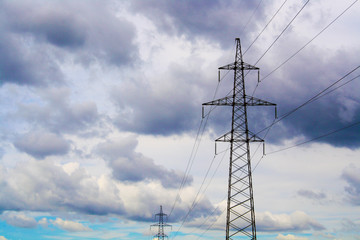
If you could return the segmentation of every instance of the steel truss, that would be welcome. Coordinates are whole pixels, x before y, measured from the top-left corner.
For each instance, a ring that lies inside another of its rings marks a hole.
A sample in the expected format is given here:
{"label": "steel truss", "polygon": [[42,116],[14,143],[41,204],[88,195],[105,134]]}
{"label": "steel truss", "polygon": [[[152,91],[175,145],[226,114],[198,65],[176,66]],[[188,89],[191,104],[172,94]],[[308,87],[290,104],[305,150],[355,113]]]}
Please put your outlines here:
{"label": "steel truss", "polygon": [[230,157],[228,187],[227,212],[226,219],[226,240],[232,239],[236,239],[241,236],[250,239],[256,239],[256,230],[252,178],[252,174],[250,156],[250,142],[261,142],[265,141],[248,130],[247,109],[248,106],[276,106],[276,104],[252,97],[246,95],[245,90],[245,79],[244,70],[255,70],[259,71],[259,68],[243,62],[240,39],[236,37],[236,49],[235,62],[219,68],[221,70],[234,70],[233,95],[209,102],[203,104],[203,106],[209,105],[228,106],[232,106],[232,124],[231,131],[216,139],[217,142],[230,142]]}
{"label": "steel truss", "polygon": [[171,227],[171,225],[164,223],[165,218],[167,218],[167,214],[164,214],[162,208],[162,206],[160,206],[160,211],[159,213],[155,215],[155,219],[158,218],[158,223],[154,224],[151,225],[150,228],[154,227],[158,227],[158,232],[155,236],[154,234],[154,239],[161,240],[162,240],[169,237],[164,233],[164,227]]}

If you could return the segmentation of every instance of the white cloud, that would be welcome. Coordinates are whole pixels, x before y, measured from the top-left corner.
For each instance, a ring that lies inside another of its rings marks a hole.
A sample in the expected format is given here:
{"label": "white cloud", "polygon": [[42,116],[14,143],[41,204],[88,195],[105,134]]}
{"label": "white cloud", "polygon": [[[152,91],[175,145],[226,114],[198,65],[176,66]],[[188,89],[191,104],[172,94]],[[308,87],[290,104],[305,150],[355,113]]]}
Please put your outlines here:
{"label": "white cloud", "polygon": [[10,210],[17,209],[39,211],[56,211],[66,209],[80,213],[97,214],[103,215],[108,213],[121,214],[124,212],[123,205],[119,191],[114,181],[109,180],[107,185],[102,183],[106,177],[95,178],[88,174],[84,168],[76,169],[70,175],[61,167],[45,161],[30,161],[19,164],[14,168],[8,171],[2,170],[2,176],[1,183],[4,187],[0,194],[0,203],[1,209]]}
{"label": "white cloud", "polygon": [[[65,166],[54,164],[49,161],[37,161],[33,160],[17,165],[15,168],[6,170],[1,167],[0,184],[5,186],[0,193],[0,205],[1,209],[10,210],[18,209],[32,211],[37,211],[41,212],[45,211],[54,212],[66,210],[80,214],[88,214],[98,216],[113,214],[122,217],[139,220],[150,220],[160,205],[164,205],[164,209],[170,211],[173,202],[178,192],[178,188],[166,188],[159,181],[155,180],[151,181],[145,180],[132,183],[126,182],[121,182],[109,176],[103,175],[96,177],[89,174],[84,167],[78,167],[77,164],[65,164]],[[185,186],[181,194],[180,200],[172,216],[173,220],[181,218],[187,211],[192,202],[196,189],[192,186]],[[212,212],[213,206],[206,196],[204,196],[194,212],[194,216],[205,216]]]}
{"label": "white cloud", "polygon": [[64,164],[62,167],[66,173],[70,175],[75,171],[79,169],[80,165],[78,162],[71,162]]}
{"label": "white cloud", "polygon": [[290,234],[285,235],[281,234],[280,234],[275,238],[278,240],[308,240],[308,238],[306,237],[301,237]]}
{"label": "white cloud", "polygon": [[37,225],[37,223],[35,219],[31,217],[30,217],[23,212],[6,211],[2,214],[1,218],[7,222],[9,224],[16,227],[25,228],[35,228]]}
{"label": "white cloud", "polygon": [[53,224],[58,227],[64,230],[71,232],[76,232],[91,231],[91,229],[78,222],[71,221],[60,219],[62,218],[56,218],[56,220],[50,220],[52,224]]}
{"label": "white cloud", "polygon": [[39,220],[38,223],[40,225],[44,227],[48,227],[48,223],[49,223],[47,219],[48,218],[43,218]]}
{"label": "white cloud", "polygon": [[269,212],[257,213],[256,217],[257,227],[258,231],[295,231],[312,230],[310,229],[317,230],[322,230],[325,228],[322,225],[305,213],[300,211],[296,211],[290,214],[273,214]]}

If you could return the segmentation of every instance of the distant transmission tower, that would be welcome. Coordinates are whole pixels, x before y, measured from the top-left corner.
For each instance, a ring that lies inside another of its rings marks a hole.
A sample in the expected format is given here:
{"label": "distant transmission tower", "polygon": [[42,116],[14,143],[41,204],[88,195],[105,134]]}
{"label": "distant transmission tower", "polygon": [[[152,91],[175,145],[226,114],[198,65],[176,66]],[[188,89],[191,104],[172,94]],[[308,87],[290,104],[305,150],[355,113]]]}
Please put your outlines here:
{"label": "distant transmission tower", "polygon": [[206,105],[232,106],[232,124],[231,131],[222,136],[215,141],[220,142],[230,142],[230,157],[228,187],[227,212],[226,219],[226,240],[233,239],[237,239],[241,236],[250,239],[256,239],[256,230],[252,178],[252,174],[250,152],[250,142],[265,142],[248,129],[247,106],[276,106],[276,104],[252,97],[246,95],[245,90],[245,78],[244,71],[257,70],[259,74],[259,68],[243,62],[240,39],[236,37],[236,49],[235,62],[219,68],[219,70],[234,70],[233,95],[202,104]]}
{"label": "distant transmission tower", "polygon": [[162,240],[169,237],[164,233],[164,227],[171,227],[171,225],[164,223],[164,217],[167,218],[167,214],[164,214],[162,208],[162,206],[160,206],[160,211],[159,213],[155,215],[155,220],[158,216],[159,222],[150,226],[153,227],[158,227],[158,232],[155,236],[154,234],[154,239],[161,240]]}

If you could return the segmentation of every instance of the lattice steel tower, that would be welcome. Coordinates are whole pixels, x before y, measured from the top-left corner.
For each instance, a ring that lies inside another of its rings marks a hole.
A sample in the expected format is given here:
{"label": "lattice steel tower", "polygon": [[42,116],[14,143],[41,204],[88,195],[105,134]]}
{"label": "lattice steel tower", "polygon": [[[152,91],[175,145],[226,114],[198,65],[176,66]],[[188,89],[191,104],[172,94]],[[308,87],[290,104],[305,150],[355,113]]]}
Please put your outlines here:
{"label": "lattice steel tower", "polygon": [[232,106],[232,124],[231,131],[220,137],[215,141],[224,142],[230,142],[230,159],[229,168],[228,191],[226,225],[226,240],[232,239],[236,239],[241,236],[250,239],[256,239],[256,230],[252,178],[252,174],[250,152],[250,142],[262,142],[264,141],[248,130],[247,109],[248,106],[276,106],[276,104],[252,97],[246,95],[245,90],[245,78],[244,71],[257,70],[259,74],[259,68],[243,62],[240,39],[236,37],[236,49],[235,62],[219,68],[219,70],[234,70],[234,79],[232,95],[203,104],[206,105]]}
{"label": "lattice steel tower", "polygon": [[150,228],[153,227],[158,227],[158,232],[155,236],[154,234],[154,239],[162,240],[169,237],[164,233],[164,227],[171,227],[171,225],[164,223],[164,217],[167,218],[167,214],[164,214],[162,208],[162,206],[160,206],[160,211],[159,213],[155,215],[155,220],[158,216],[159,222],[150,226]]}

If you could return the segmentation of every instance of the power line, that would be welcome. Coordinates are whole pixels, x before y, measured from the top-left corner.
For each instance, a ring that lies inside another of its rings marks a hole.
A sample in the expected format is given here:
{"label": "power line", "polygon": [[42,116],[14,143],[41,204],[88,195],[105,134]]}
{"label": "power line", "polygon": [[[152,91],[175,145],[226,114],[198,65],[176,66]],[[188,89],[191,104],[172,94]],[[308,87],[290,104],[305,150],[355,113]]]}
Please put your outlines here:
{"label": "power line", "polygon": [[[210,114],[216,107],[217,106],[212,106],[207,114],[202,118],[197,134],[192,150],[190,155],[184,175],[180,186],[175,200],[172,206],[169,216],[171,215],[175,208],[176,204],[180,198],[180,193],[185,184],[188,177],[198,151],[203,134],[209,118]],[[215,98],[217,93],[222,79],[226,77],[226,75],[231,71],[228,71],[221,79],[219,73],[219,78],[217,86],[213,96],[213,101]],[[203,126],[203,121],[205,117],[205,122]]]}
{"label": "power line", "polygon": [[[355,126],[360,124],[360,120],[347,126],[329,132],[319,136],[303,142],[296,144],[292,146],[288,147],[278,150],[265,154],[267,155],[277,153],[283,151],[306,144],[313,141],[320,139],[344,130]],[[360,75],[358,75],[343,84],[328,92],[327,92],[320,96],[316,97],[313,101],[317,100],[317,99],[326,95],[345,85],[359,77],[360,77]],[[196,239],[198,239],[211,229],[212,226],[216,223],[218,219],[217,219]],[[264,157],[264,155],[262,155],[262,156],[252,171],[253,173],[261,161]],[[200,226],[203,226],[209,217],[203,222],[204,223]],[[212,216],[218,207],[213,211],[214,212],[210,215]],[[353,71],[360,67],[360,66],[353,70]],[[225,208],[222,212],[222,214],[225,210]],[[334,84],[330,85],[333,86]]]}
{"label": "power line", "polygon": [[342,12],[332,21],[317,34],[303,46],[293,54],[277,67],[264,77],[260,80],[260,82],[262,81],[268,77],[284,65],[294,57],[301,51],[306,47],[321,34],[327,29],[336,21],[358,1],[359,0],[356,0],[351,4]]}
{"label": "power line", "polygon": [[[346,82],[327,92],[325,92],[325,90],[313,97],[312,100],[307,102],[308,103],[315,101],[324,96],[334,91],[356,79],[360,77],[360,75],[358,75],[354,77]],[[272,124],[267,127],[267,130],[263,138],[265,139],[269,132],[271,128],[274,124],[278,122],[274,120]],[[292,113],[296,111],[296,110],[300,107],[296,108],[292,111],[288,112],[289,114],[282,115],[285,116],[281,119],[279,119],[279,121],[286,117],[285,115],[289,116]],[[264,154],[259,160],[255,166],[253,170],[254,172],[255,170],[262,160],[264,156]],[[340,79],[341,80],[348,75],[358,68],[360,67],[359,65],[358,67]],[[337,82],[331,85],[332,86],[336,84],[339,80]],[[265,130],[263,128],[263,130],[259,132],[259,133]],[[318,139],[319,138],[315,138],[314,140]],[[302,105],[301,105],[302,107],[305,103]],[[329,89],[330,87],[326,88]],[[322,95],[320,94],[323,93]],[[258,147],[259,148],[260,144]],[[303,142],[302,144],[304,144]]]}
{"label": "power line", "polygon": [[241,32],[241,33],[245,32],[245,30],[249,23],[250,22],[257,11],[259,7],[263,0],[260,0],[260,1],[254,11],[250,18],[249,18],[247,22],[244,26]]}
{"label": "power line", "polygon": [[[303,142],[296,144],[292,146],[288,147],[278,150],[268,153],[267,154],[267,155],[276,153],[290,149],[298,146],[303,145],[308,143],[328,136],[344,130],[355,126],[360,124],[360,121],[359,121],[346,126],[329,132],[319,136]],[[202,236],[216,223],[218,219],[216,219],[197,239],[198,239]],[[335,89],[337,89],[342,86],[359,77],[360,75],[358,75],[340,86]],[[254,172],[256,168],[263,158],[265,156],[263,155],[252,171],[253,172]],[[321,96],[314,99],[317,99],[329,93],[329,91]],[[206,220],[205,221],[201,226],[202,226],[205,224]],[[216,211],[217,207],[213,212],[212,214]],[[334,88],[331,92],[335,90]],[[225,211],[224,209],[223,213]]]}
{"label": "power line", "polygon": [[189,210],[185,216],[180,226],[176,232],[174,237],[173,238],[174,240],[175,238],[190,214],[197,204],[198,203],[197,199],[199,195],[207,177],[209,173],[213,163],[215,159],[215,156],[214,156],[208,169],[204,177],[200,187],[195,197]]}
{"label": "power line", "polygon": [[[198,239],[202,236],[208,231],[210,230],[213,225],[217,222],[219,217],[223,214],[226,209],[226,207],[221,213],[217,219],[196,239]],[[213,210],[213,211],[204,221],[200,226],[199,228],[201,228],[208,220],[215,212],[218,208],[218,207]],[[225,155],[226,154],[224,154],[221,161],[219,163],[215,172],[213,173],[215,174],[221,163]],[[263,154],[260,160],[256,165],[252,172],[254,172],[257,166],[261,160],[264,156]],[[207,187],[209,186],[211,181],[214,176],[215,175],[213,175]],[[226,196],[222,201],[219,202],[226,200]],[[227,148],[225,152],[229,150],[229,148]],[[256,152],[258,149],[258,148],[254,151]]]}
{"label": "power line", "polygon": [[234,62],[221,67],[218,69],[234,70],[233,97],[224,97],[214,101],[203,103],[203,106],[209,105],[228,106],[232,106],[232,118],[231,131],[216,139],[217,141],[230,143],[230,162],[229,167],[228,190],[226,226],[226,239],[233,239],[237,236],[244,235],[252,239],[256,238],[255,214],[253,196],[250,157],[250,142],[257,142],[262,140],[248,130],[247,110],[247,106],[274,106],[275,104],[259,99],[251,98],[245,94],[245,81],[244,70],[259,70],[257,67],[244,63],[241,48],[240,39],[236,38],[237,45]]}
{"label": "power line", "polygon": [[[211,183],[220,166],[223,161],[226,154],[229,149],[228,147],[226,150],[222,152],[223,154],[223,155],[217,166],[210,179],[207,185],[203,191],[202,190],[202,195],[204,195]],[[194,209],[197,204],[202,198],[197,200],[198,195],[201,190],[202,186],[201,186],[195,198],[192,206],[189,210],[187,214],[187,216],[188,216],[193,209]],[[218,208],[217,206],[212,212],[204,221],[199,228],[201,228],[207,221],[215,212]],[[185,222],[187,217],[183,220],[183,221],[179,229],[177,230],[176,235],[178,233]],[[205,178],[204,176],[203,183],[204,183],[206,179],[211,166],[210,167],[207,172]],[[217,153],[214,157],[214,159],[216,155],[218,155]],[[176,237],[177,236],[175,236],[173,239]],[[212,166],[212,163],[211,164]]]}
{"label": "power line", "polygon": [[335,88],[331,90],[330,90],[322,95],[314,99],[313,101],[317,100],[317,99],[326,95],[336,90],[341,87],[342,87],[347,84],[360,77],[360,74],[358,75],[344,83]]}
{"label": "power line", "polygon": [[[193,164],[202,138],[206,124],[210,114],[210,111],[205,120],[204,126],[203,123],[204,118],[201,119],[201,121],[200,125],[198,129],[196,138],[191,152],[184,175],[177,194],[171,210],[169,214],[170,217],[175,208],[176,204],[178,201],[180,197],[180,193],[184,186],[187,180]],[[217,85],[216,89],[214,93],[213,99],[215,99],[218,90],[218,88],[219,90],[220,80]]]}
{"label": "power line", "polygon": [[202,127],[203,121],[203,119],[202,119],[199,127],[197,133],[193,147],[187,164],[186,169],[183,176],[180,186],[177,193],[176,198],[172,206],[169,216],[171,216],[176,204],[180,197],[180,193],[186,182],[193,163],[194,158],[193,157],[196,146],[198,142],[200,132]]}
{"label": "power line", "polygon": [[[208,117],[208,116],[212,111],[216,109],[216,107],[218,106],[215,105],[211,106],[211,107],[208,113],[206,114],[203,113],[203,118]],[[230,71],[229,69],[221,78],[220,75],[220,70],[219,73],[219,79],[218,81],[219,83],[222,82],[223,79],[227,76]],[[213,100],[215,99],[215,95],[214,94]],[[216,91],[217,93],[217,90]]]}
{"label": "power line", "polygon": [[[196,239],[198,239],[202,236],[208,231],[211,229],[214,224],[218,221],[219,217],[223,214],[226,209],[226,208],[222,210],[222,211],[212,224],[210,224],[208,228]],[[205,225],[205,224],[211,216],[213,216],[215,212],[219,207],[218,205],[213,211],[204,221],[200,226],[199,228],[200,228]],[[209,183],[207,187],[210,185],[211,181],[219,167],[224,158],[225,154],[224,154],[221,161],[219,163]],[[226,153],[229,149],[228,147],[226,151],[222,151]],[[225,200],[226,200],[227,197],[225,197],[221,202]],[[252,172],[255,170],[256,166],[255,166],[254,170]],[[263,154],[262,159],[264,156]],[[257,150],[256,148],[256,150],[255,153]]]}
{"label": "power line", "polygon": [[[281,36],[281,34],[283,34],[283,33],[286,29],[296,17],[300,12],[298,12],[298,14],[296,15],[295,18],[293,18],[293,19],[263,55],[264,53],[259,60],[257,61],[257,64],[261,59],[267,52],[277,40]],[[335,90],[335,89],[334,89],[322,95],[322,96],[320,96],[311,101],[314,101],[317,100],[319,98]],[[327,26],[326,28],[322,30],[323,31],[318,34],[318,35],[316,35],[316,38],[319,34],[321,34],[325,29],[330,26],[334,21],[338,19],[335,19],[333,22],[331,22],[332,23]],[[305,7],[305,6],[309,2],[309,0],[305,4],[303,7],[300,11]],[[202,121],[199,128],[198,135],[202,125]],[[344,85],[347,83],[344,84],[338,87],[336,89]],[[285,1],[281,7],[284,5],[285,2],[288,0]],[[196,152],[197,152],[198,147],[196,148]],[[355,1],[353,4],[358,1],[358,0]],[[213,162],[210,164],[210,168]],[[299,50],[297,53],[303,49]],[[210,110],[209,115],[212,110]],[[202,132],[201,136],[202,135],[204,130]],[[208,172],[207,172],[206,176],[207,176]],[[261,1],[258,6],[260,5]],[[348,10],[352,5],[348,9],[345,9]],[[191,163],[190,166],[193,164]],[[311,42],[314,38],[308,44]],[[306,45],[303,48],[306,47]],[[205,122],[205,125],[206,125],[206,122]],[[305,143],[302,143],[300,145]],[[187,181],[184,181],[184,183]],[[339,18],[340,16],[337,17]],[[252,45],[254,42],[251,44]],[[351,82],[349,81],[347,82],[348,83],[348,82]],[[345,11],[341,15],[344,13]],[[199,137],[197,136],[197,138]],[[308,140],[307,142],[309,142]],[[263,80],[264,78],[262,79]],[[334,131],[337,132],[337,131]],[[323,136],[320,136],[323,137]],[[317,137],[320,138],[320,137]],[[292,58],[293,56],[291,58]],[[189,166],[189,164],[188,165]],[[190,168],[191,169],[191,167]],[[196,199],[197,197],[195,199]]]}
{"label": "power line", "polygon": [[[335,22],[346,12],[359,0],[356,0],[353,2],[343,11],[333,20],[327,25],[317,34],[311,39],[303,46],[293,54],[276,68],[273,70],[259,81],[256,86],[252,94],[252,96],[254,95],[257,88],[260,82],[261,82],[284,65],[294,57],[301,51],[306,47],[321,34],[326,30]],[[341,85],[327,92],[322,95],[320,94],[314,97],[309,103],[318,99],[332,92],[345,85],[359,77],[360,75],[358,75]],[[292,113],[299,109],[301,106],[300,107],[291,111],[283,117],[277,121],[274,120],[272,124],[266,128],[260,131],[259,133],[267,129],[267,131],[264,136],[263,138],[265,139],[269,132],[272,126],[283,119],[284,117],[288,116]],[[263,158],[265,156],[262,156],[255,166],[253,170],[254,171],[257,167]],[[307,103],[303,104],[306,105]]]}
{"label": "power line", "polygon": [[255,65],[261,60],[272,47],[275,43],[282,35],[288,28],[296,18],[306,6],[309,2],[311,0],[307,0],[300,10],[297,13],[287,25],[277,37],[264,53],[262,55],[254,64]]}
{"label": "power line", "polygon": [[[300,10],[299,10],[289,23],[286,26],[282,31],[275,39],[272,43],[267,49],[256,62],[256,63],[253,64],[256,65],[267,53],[278,40],[282,35],[288,28],[297,17],[299,15],[309,2],[311,0],[307,0]],[[255,93],[259,85],[260,80],[259,80],[251,96],[253,96]],[[247,75],[246,73],[245,77]]]}
{"label": "power line", "polygon": [[[216,157],[216,155],[215,154],[208,169],[204,177],[201,185],[196,195],[190,208],[188,212],[184,218],[181,225],[177,231],[173,239],[177,236],[177,234],[180,230],[190,214],[199,202],[200,202],[201,198],[198,199],[198,197],[206,180],[212,166]],[[211,183],[221,164],[229,148],[227,148],[226,151],[223,151],[223,155],[217,166],[210,179],[207,185],[204,189],[201,194],[204,195]]]}
{"label": "power line", "polygon": [[[224,208],[221,212],[221,214],[216,218],[214,222],[210,224],[206,230],[202,232],[200,236],[198,236],[198,238],[196,240],[200,238],[207,232],[211,229],[214,224],[218,221],[220,216],[225,212],[226,208]],[[215,214],[215,210],[219,208],[219,206],[218,206],[213,212],[211,215],[212,216],[214,212]],[[225,197],[222,201],[226,200],[227,197]],[[200,225],[203,226],[203,225],[204,224]]]}
{"label": "power line", "polygon": [[[210,224],[208,228],[196,239],[198,239],[203,236],[206,232],[210,230],[214,224],[218,221],[219,217],[223,214],[226,209],[226,208],[222,210],[222,211],[212,224]],[[201,228],[208,220],[215,212],[219,207],[220,206],[216,207],[213,211],[204,221],[200,226],[199,228]],[[256,165],[254,169],[251,171],[254,172],[257,166],[261,160],[264,156],[263,154],[260,160]],[[221,201],[219,202],[225,201],[227,197],[226,197]],[[218,166],[219,168],[219,166],[221,162],[220,162]]]}
{"label": "power line", "polygon": [[349,125],[336,130],[334,130],[325,134],[319,136],[303,142],[296,144],[292,146],[288,147],[278,150],[268,153],[267,154],[267,155],[272,154],[283,151],[299,146],[316,140],[321,138],[326,137],[333,134],[344,130],[360,124],[360,121],[354,123]]}
{"label": "power line", "polygon": [[257,40],[260,36],[265,30],[275,17],[285,4],[288,0],[285,0],[275,13],[269,21],[262,30],[253,41],[244,52],[243,55],[247,54],[246,53],[252,46]]}
{"label": "power line", "polygon": [[[171,215],[174,209],[176,204],[180,197],[180,193],[187,179],[192,166],[199,147],[203,133],[211,112],[217,107],[212,105],[209,111],[205,116],[204,114],[199,127],[194,145],[184,174],[181,185],[180,185],[176,198],[174,202],[170,213],[169,216]],[[211,162],[211,163],[201,186],[193,202],[192,206],[186,216],[180,227],[173,238],[174,239],[179,231],[186,220],[186,219],[192,210],[196,205],[196,200],[199,193],[200,192],[206,178],[211,167],[213,163],[214,159]],[[220,79],[220,71],[219,74],[219,78],[218,83],[216,89],[214,93],[213,100],[215,99],[219,86],[221,82],[227,75],[230,71],[231,70],[228,70],[225,75],[223,75]],[[215,174],[219,167],[219,165],[218,165],[210,181],[211,182]],[[203,125],[202,126],[203,120],[205,117],[205,124]],[[208,187],[210,183],[208,185],[203,192],[204,193]],[[200,134],[200,139],[198,142],[197,140],[199,137]]]}
{"label": "power line", "polygon": [[[257,167],[260,163],[264,156],[264,153],[262,156],[256,164],[254,168],[253,167],[252,172],[254,172]],[[265,141],[265,139],[269,132],[271,128],[268,128],[263,138]],[[256,148],[256,152],[260,146],[260,144],[259,144],[257,150]],[[274,125],[275,120],[274,118],[273,123]],[[264,152],[266,151],[264,150],[263,150]]]}
{"label": "power line", "polygon": [[[325,93],[326,91],[344,79],[359,68],[360,68],[360,65],[358,66],[346,74],[338,80],[333,83],[329,86],[314,96],[299,106],[288,112],[283,115],[275,121],[272,124],[258,132],[256,133],[258,134],[264,131],[269,128],[270,128],[275,124],[279,122],[290,115],[306,105],[324,96],[329,93]],[[351,80],[351,81],[359,77],[359,76],[356,77],[352,79]],[[331,91],[333,91],[332,89]]]}

